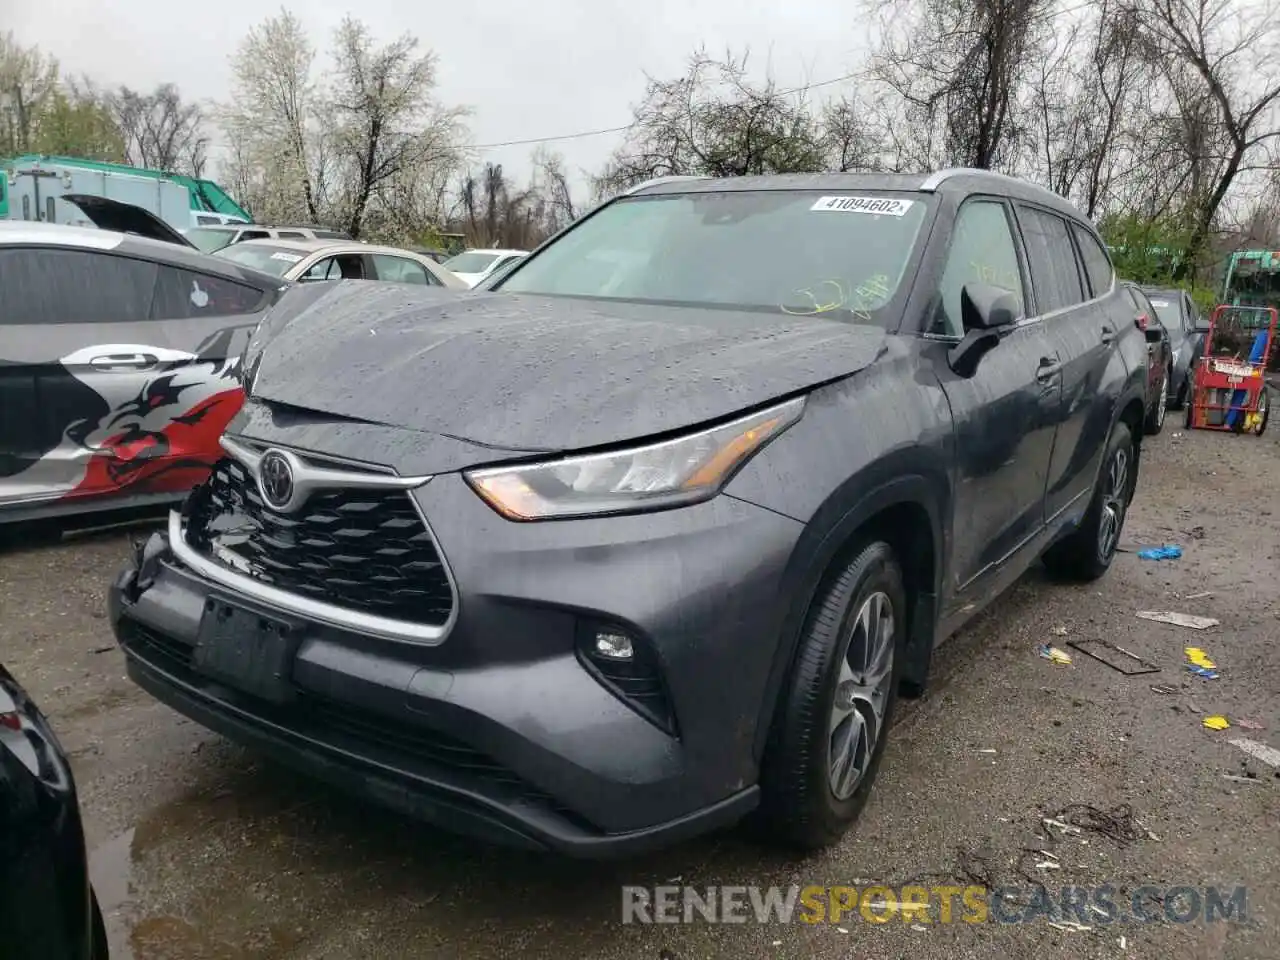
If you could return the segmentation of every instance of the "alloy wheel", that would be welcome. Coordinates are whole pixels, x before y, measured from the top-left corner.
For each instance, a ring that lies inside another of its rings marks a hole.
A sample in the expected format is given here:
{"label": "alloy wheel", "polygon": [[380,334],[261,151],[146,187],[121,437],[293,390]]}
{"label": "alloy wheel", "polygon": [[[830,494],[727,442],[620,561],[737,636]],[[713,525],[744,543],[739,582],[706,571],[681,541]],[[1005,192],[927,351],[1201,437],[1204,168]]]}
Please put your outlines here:
{"label": "alloy wheel", "polygon": [[1098,539],[1099,558],[1107,560],[1116,548],[1128,503],[1130,460],[1129,447],[1122,447],[1114,452],[1108,464],[1104,484]]}
{"label": "alloy wheel", "polygon": [[846,800],[853,795],[869,767],[882,731],[890,687],[895,639],[895,619],[891,600],[884,592],[876,592],[865,600],[850,624],[850,636],[845,657],[841,662],[829,727],[828,778],[831,791],[837,800]]}

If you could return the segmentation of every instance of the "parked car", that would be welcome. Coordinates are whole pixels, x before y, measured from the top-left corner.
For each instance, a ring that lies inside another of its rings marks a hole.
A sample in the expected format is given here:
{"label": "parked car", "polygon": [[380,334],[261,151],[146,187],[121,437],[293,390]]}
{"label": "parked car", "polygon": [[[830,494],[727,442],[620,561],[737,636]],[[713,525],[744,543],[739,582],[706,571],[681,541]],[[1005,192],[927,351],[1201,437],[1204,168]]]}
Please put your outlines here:
{"label": "parked car", "polygon": [[192,216],[195,227],[237,224],[247,224],[250,222],[244,218],[229,214],[216,213],[203,211],[193,211]]}
{"label": "parked car", "polygon": [[233,244],[258,239],[311,240],[350,240],[349,235],[345,232],[312,225],[279,225],[247,224],[242,226],[235,225],[196,227],[183,231],[186,238],[203,252],[213,253]]}
{"label": "parked car", "polygon": [[470,287],[476,286],[491,275],[528,255],[528,251],[497,249],[470,249],[444,261],[444,266],[460,278]]}
{"label": "parked car", "polygon": [[1190,370],[1202,347],[1204,336],[1208,329],[1208,320],[1186,291],[1182,289],[1146,286],[1142,289],[1149,299],[1161,324],[1168,333],[1172,355],[1172,373],[1169,384],[1171,406],[1177,410],[1187,403],[1191,385]]}
{"label": "parked car", "polygon": [[104,921],[88,877],[86,849],[75,785],[67,757],[44,716],[15,679],[0,664],[0,892],[0,955],[10,960],[107,960],[108,949]]}
{"label": "parked car", "polygon": [[[56,517],[181,498],[219,457],[218,437],[240,407],[239,359],[264,312],[275,302],[283,285],[274,277],[198,253],[185,245],[100,229],[7,220],[0,223],[0,500],[0,523]],[[121,213],[106,207],[104,216]]]}
{"label": "parked car", "polygon": [[1160,320],[1155,307],[1142,289],[1136,284],[1125,282],[1123,286],[1131,298],[1134,311],[1134,323],[1142,331],[1147,342],[1148,357],[1147,410],[1144,422],[1144,432],[1150,436],[1161,433],[1164,424],[1174,376],[1174,356],[1169,333]]}
{"label": "parked car", "polygon": [[218,251],[215,256],[292,281],[304,282],[347,279],[376,280],[444,287],[456,290],[467,289],[466,284],[429,257],[403,249],[352,241],[306,240],[255,240],[242,242]]}
{"label": "parked car", "polygon": [[623,855],[730,823],[759,808],[777,836],[805,848],[834,843],[857,816],[877,774],[898,691],[921,692],[934,648],[1042,558],[1056,576],[1090,582],[1110,567],[1137,480],[1148,375],[1146,342],[1096,231],[1073,205],[1045,189],[984,171],[909,176],[844,174],[657,181],[606,203],[511,270],[497,288],[464,298],[346,284],[295,286],[265,321],[246,354],[247,405],[221,441],[228,456],[110,588],[110,617],[134,681],[179,712],[310,773],[455,830],[583,856]]}

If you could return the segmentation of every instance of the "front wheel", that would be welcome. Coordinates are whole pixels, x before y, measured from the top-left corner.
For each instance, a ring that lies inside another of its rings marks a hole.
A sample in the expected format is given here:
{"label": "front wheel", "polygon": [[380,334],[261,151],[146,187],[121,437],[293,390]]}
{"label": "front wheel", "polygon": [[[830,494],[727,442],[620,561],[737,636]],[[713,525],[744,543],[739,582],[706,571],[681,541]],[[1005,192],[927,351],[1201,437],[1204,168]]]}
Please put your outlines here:
{"label": "front wheel", "polygon": [[1112,432],[1091,503],[1080,525],[1073,533],[1053,546],[1044,556],[1044,562],[1051,575],[1061,579],[1083,582],[1096,580],[1109,569],[1119,543],[1127,510],[1136,487],[1139,462],[1139,450],[1126,423],[1118,422]]}
{"label": "front wheel", "polygon": [[900,658],[907,622],[907,605],[901,570],[888,543],[873,540],[855,549],[852,559],[840,565],[814,598],[775,723],[762,777],[763,814],[773,837],[804,849],[817,849],[837,842],[862,811],[881,761],[896,698]]}
{"label": "front wheel", "polygon": [[1261,390],[1257,412],[1258,416],[1258,421],[1254,431],[1256,436],[1261,437],[1264,433],[1266,429],[1269,417],[1269,392],[1268,388],[1264,386]]}

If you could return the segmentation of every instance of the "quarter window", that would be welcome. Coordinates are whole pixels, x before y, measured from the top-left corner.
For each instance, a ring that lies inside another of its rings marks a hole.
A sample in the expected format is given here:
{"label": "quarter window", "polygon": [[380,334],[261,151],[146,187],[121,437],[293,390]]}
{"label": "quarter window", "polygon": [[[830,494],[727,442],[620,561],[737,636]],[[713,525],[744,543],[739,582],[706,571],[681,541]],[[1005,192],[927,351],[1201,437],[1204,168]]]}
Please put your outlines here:
{"label": "quarter window", "polygon": [[1114,279],[1113,268],[1105,250],[1092,233],[1073,223],[1072,228],[1077,241],[1093,297],[1103,296],[1111,289]]}
{"label": "quarter window", "polygon": [[14,248],[0,251],[0,325],[135,322],[149,319],[159,266],[153,262],[98,252],[51,248]]}
{"label": "quarter window", "polygon": [[967,283],[980,283],[1000,287],[1015,295],[1021,307],[1023,300],[1023,287],[1014,239],[1004,204],[996,201],[974,200],[964,204],[957,215],[940,287],[940,304],[930,332],[960,337],[965,333],[961,311],[962,290]]}
{"label": "quarter window", "polygon": [[1026,244],[1029,265],[1039,313],[1043,314],[1070,307],[1083,302],[1085,298],[1084,286],[1066,220],[1058,216],[1039,209],[1018,205],[1018,217]]}
{"label": "quarter window", "polygon": [[151,319],[185,319],[203,317],[240,315],[254,312],[263,298],[263,292],[256,288],[226,279],[169,266],[163,264],[160,268]]}

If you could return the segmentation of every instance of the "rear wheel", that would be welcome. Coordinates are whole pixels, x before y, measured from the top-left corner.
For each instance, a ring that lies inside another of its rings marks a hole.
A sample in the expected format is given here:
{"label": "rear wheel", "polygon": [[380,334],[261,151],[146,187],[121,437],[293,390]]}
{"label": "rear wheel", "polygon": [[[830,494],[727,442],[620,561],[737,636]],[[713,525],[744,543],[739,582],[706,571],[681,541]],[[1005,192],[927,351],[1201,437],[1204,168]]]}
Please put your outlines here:
{"label": "rear wheel", "polygon": [[1170,367],[1166,367],[1158,385],[1155,404],[1147,414],[1144,424],[1144,432],[1149,435],[1157,435],[1162,431],[1167,412],[1168,400],[1168,390],[1172,372]]}
{"label": "rear wheel", "polygon": [[1081,524],[1071,535],[1054,545],[1044,556],[1044,562],[1051,575],[1062,579],[1084,582],[1098,579],[1109,569],[1119,543],[1127,510],[1137,485],[1139,450],[1126,423],[1118,422],[1113,429],[1091,503]]}
{"label": "rear wheel", "polygon": [[1269,392],[1268,388],[1264,386],[1261,391],[1259,399],[1258,412],[1259,420],[1257,425],[1254,430],[1255,435],[1261,437],[1264,433],[1266,429],[1269,417]]}
{"label": "rear wheel", "polygon": [[827,846],[839,840],[860,813],[878,772],[896,699],[900,660],[907,621],[907,605],[901,570],[888,544],[876,540],[857,547],[853,557],[830,577],[814,599],[775,724],[762,778],[763,812],[769,831],[775,838],[808,850]]}

